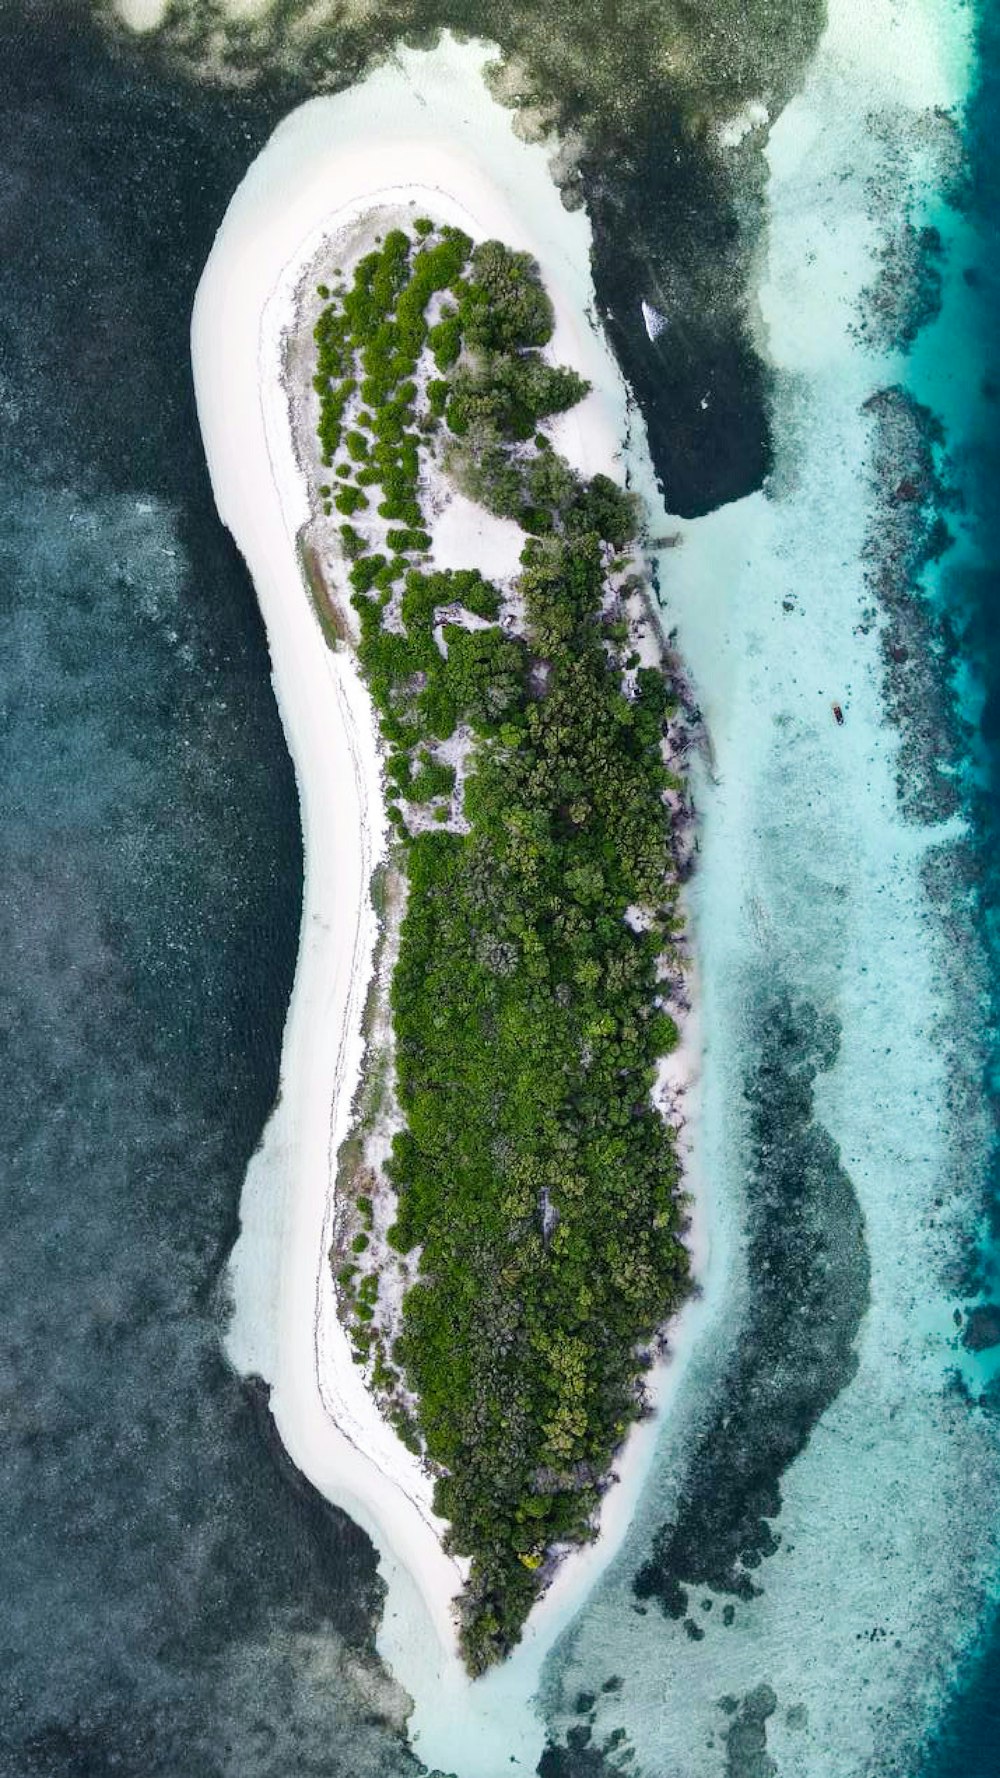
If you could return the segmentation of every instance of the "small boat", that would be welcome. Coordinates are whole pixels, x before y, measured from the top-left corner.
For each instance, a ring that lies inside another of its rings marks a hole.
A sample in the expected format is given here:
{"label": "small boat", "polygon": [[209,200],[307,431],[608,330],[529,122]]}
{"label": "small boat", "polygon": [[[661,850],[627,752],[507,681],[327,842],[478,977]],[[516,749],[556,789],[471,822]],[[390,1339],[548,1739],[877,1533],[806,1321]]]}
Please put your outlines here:
{"label": "small boat", "polygon": [[838,726],[843,726],[845,718],[843,710],[840,704],[835,702],[832,706],[832,710],[834,718]]}

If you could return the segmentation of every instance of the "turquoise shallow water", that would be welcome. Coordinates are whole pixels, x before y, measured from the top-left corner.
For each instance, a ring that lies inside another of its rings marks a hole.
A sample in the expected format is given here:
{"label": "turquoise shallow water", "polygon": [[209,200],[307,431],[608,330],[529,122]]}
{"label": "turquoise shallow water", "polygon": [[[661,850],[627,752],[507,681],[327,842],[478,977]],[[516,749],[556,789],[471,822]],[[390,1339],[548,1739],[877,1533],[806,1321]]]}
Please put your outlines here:
{"label": "turquoise shallow water", "polygon": [[[1000,169],[995,151],[1000,119],[1000,24],[995,9],[983,5],[979,12],[977,81],[967,129],[971,176],[967,217],[971,227],[963,274],[967,287],[966,330],[954,343],[957,414],[961,415],[965,395],[965,425],[946,442],[954,449],[967,502],[968,560],[960,567],[943,573],[939,593],[942,608],[954,617],[958,661],[974,667],[967,704],[976,753],[974,812],[982,877],[982,912],[996,966],[1000,916],[1000,504]],[[993,1778],[1000,1770],[1000,1621],[984,1636],[977,1659],[958,1685],[920,1778]],[[982,1252],[985,1291],[995,1297],[1000,1286],[1000,1175],[995,1169],[987,1187],[987,1231]],[[1000,974],[996,974],[987,1018],[990,1046],[984,1089],[995,1099],[998,1083],[995,1043],[1000,992]]]}

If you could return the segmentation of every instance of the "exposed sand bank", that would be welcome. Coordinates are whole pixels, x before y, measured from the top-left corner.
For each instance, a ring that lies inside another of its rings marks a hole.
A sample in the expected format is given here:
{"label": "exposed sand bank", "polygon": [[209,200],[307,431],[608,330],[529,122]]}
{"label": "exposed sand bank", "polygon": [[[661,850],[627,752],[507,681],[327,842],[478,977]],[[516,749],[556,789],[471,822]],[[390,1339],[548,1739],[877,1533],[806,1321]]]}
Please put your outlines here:
{"label": "exposed sand bank", "polygon": [[[543,1656],[618,1546],[653,1453],[656,1420],[637,1427],[616,1469],[620,1479],[605,1499],[598,1545],[566,1561],[529,1624],[523,1645],[502,1670],[471,1687],[457,1660],[450,1612],[461,1573],[441,1549],[428,1479],[371,1402],[338,1319],[328,1258],[336,1152],[347,1130],[362,1054],[361,1016],[372,963],[376,922],[366,890],[386,840],[373,712],[349,656],[328,651],[302,579],[295,543],[310,506],[294,451],[280,358],[302,272],[323,242],[374,206],[414,205],[479,237],[497,236],[537,257],[557,311],[552,353],[591,380],[593,393],[555,428],[557,446],[583,471],[622,474],[625,446],[647,492],[654,484],[617,367],[593,322],[587,219],[564,211],[541,149],[522,144],[479,80],[484,50],[445,41],[431,56],[408,52],[351,93],[312,102],[285,120],[230,205],[198,292],[192,338],[199,412],[218,508],[247,560],[267,626],[276,690],[299,784],[307,862],[300,952],[282,1059],[281,1098],[248,1175],[231,1272],[234,1312],[228,1347],[234,1365],[269,1381],[274,1419],[292,1460],[328,1499],[345,1508],[374,1538],[389,1591],[378,1648],[416,1703],[412,1726],[417,1750],[429,1764],[494,1774],[502,1763],[533,1769],[541,1749],[542,1729],[529,1704]],[[475,566],[481,537],[453,505],[437,549]],[[695,1301],[671,1330],[679,1354],[705,1311]],[[652,1394],[664,1400],[679,1365],[660,1366]]]}

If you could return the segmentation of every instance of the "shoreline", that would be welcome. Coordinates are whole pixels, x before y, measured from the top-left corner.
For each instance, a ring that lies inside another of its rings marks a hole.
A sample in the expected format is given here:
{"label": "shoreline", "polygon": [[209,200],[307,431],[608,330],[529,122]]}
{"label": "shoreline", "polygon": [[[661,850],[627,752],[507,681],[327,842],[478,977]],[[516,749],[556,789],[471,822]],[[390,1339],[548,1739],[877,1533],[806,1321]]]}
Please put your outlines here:
{"label": "shoreline", "polygon": [[[664,1398],[671,1392],[705,1300],[694,1296],[672,1325],[671,1354],[647,1374],[654,1411],[634,1428],[613,1468],[617,1479],[601,1500],[599,1541],[562,1560],[514,1655],[473,1688],[457,1661],[450,1607],[462,1576],[440,1547],[427,1478],[379,1413],[367,1392],[336,1311],[329,1251],[337,1151],[349,1128],[362,1057],[361,1019],[371,972],[376,920],[369,894],[370,874],[384,855],[386,830],[373,713],[350,657],[329,649],[300,568],[299,536],[311,506],[295,457],[287,391],[279,375],[290,313],[306,267],[324,242],[363,212],[392,203],[422,204],[481,238],[495,234],[538,257],[557,314],[552,352],[588,375],[594,391],[556,430],[556,444],[590,473],[619,466],[632,418],[618,368],[588,316],[589,226],[563,212],[542,153],[510,138],[511,159],[535,161],[545,228],[532,228],[494,177],[456,146],[392,136],[399,126],[381,131],[378,146],[340,148],[337,178],[322,154],[309,179],[262,178],[262,162],[329,107],[350,114],[354,94],[305,106],[281,127],[233,200],[199,288],[192,337],[199,411],[219,511],[247,559],[268,630],[275,686],[299,785],[306,858],[301,945],[283,1052],[279,1102],[248,1175],[230,1273],[235,1309],[226,1349],[238,1370],[259,1372],[271,1385],[271,1410],[290,1456],[325,1496],[346,1509],[376,1541],[389,1591],[377,1647],[416,1702],[414,1739],[422,1758],[459,1758],[469,1771],[469,1722],[489,1718],[516,1763],[541,1751],[541,1724],[509,1721],[513,1690],[525,1711],[545,1653],[616,1551],[653,1455]],[[384,172],[401,167],[424,174],[402,186],[383,182]],[[561,234],[578,237],[576,261],[549,243]],[[355,194],[338,207],[331,199],[345,187]],[[688,1129],[697,1129],[697,1106],[688,1105]],[[582,275],[585,301],[571,300]],[[463,1753],[445,1751],[456,1733]],[[453,1708],[441,1711],[443,1686]]]}

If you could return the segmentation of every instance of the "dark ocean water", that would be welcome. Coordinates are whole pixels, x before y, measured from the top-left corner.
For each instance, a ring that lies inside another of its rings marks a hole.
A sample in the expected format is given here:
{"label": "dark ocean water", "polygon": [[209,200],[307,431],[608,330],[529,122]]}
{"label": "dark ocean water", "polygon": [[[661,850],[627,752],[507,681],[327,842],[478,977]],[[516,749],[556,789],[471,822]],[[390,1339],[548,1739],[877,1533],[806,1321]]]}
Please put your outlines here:
{"label": "dark ocean water", "polygon": [[[986,696],[975,739],[984,766],[973,808],[981,876],[981,907],[996,972],[989,1038],[993,1053],[983,1087],[996,1104],[1000,1093],[996,1046],[1000,999],[1000,157],[1000,15],[988,2],[979,7],[977,23],[977,82],[966,134],[970,174],[969,213],[976,230],[977,252],[965,272],[975,299],[976,338],[961,344],[973,370],[969,380],[970,424],[965,438],[945,442],[960,452],[961,480],[977,547],[978,563],[963,573],[942,577],[942,595],[953,611],[958,649],[969,658]],[[1000,1772],[1000,1621],[996,1622],[958,1688],[921,1778],[996,1778]],[[986,1246],[984,1286],[995,1296],[1000,1288],[1000,1173],[995,1169],[987,1207],[992,1239]]]}

